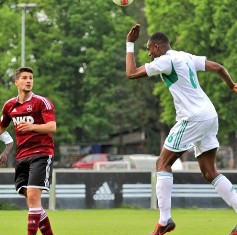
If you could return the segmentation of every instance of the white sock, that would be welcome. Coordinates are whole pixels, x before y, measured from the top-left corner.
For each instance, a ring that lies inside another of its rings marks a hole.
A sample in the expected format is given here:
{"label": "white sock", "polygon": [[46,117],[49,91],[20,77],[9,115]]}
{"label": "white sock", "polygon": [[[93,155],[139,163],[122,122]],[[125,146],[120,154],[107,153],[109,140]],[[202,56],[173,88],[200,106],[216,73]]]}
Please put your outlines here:
{"label": "white sock", "polygon": [[159,224],[166,225],[169,218],[170,219],[171,217],[171,195],[173,184],[173,174],[169,172],[157,172],[156,192],[160,214]]}
{"label": "white sock", "polygon": [[237,194],[232,184],[224,175],[220,174],[212,181],[212,185],[214,186],[216,190],[226,203],[233,208],[236,212],[237,214]]}
{"label": "white sock", "polygon": [[42,210],[42,208],[29,208],[28,213],[33,214],[41,214]]}

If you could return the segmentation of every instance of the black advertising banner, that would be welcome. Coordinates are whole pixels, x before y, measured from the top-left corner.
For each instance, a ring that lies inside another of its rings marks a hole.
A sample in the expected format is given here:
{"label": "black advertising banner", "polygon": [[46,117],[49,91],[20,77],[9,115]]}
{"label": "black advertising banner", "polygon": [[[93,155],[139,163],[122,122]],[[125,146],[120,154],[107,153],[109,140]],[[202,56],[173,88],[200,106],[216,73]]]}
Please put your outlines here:
{"label": "black advertising banner", "polygon": [[[64,208],[65,204],[70,208],[110,208],[121,207],[122,205],[126,205],[149,208],[150,207],[151,187],[151,172],[112,172],[74,172],[70,173],[66,172],[57,173],[56,180],[56,190],[63,187],[65,188],[70,187],[70,191],[65,190],[65,195],[57,195],[56,204],[56,208]],[[71,201],[67,201],[69,197]]]}

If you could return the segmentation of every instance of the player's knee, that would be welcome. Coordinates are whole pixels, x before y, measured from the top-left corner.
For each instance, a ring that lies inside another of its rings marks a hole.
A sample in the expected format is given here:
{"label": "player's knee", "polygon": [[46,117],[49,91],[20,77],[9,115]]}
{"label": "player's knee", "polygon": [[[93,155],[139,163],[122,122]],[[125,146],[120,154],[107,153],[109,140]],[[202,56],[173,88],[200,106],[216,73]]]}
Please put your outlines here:
{"label": "player's knee", "polygon": [[171,170],[171,164],[163,158],[159,157],[158,157],[156,161],[156,169],[157,173],[159,171],[166,171],[170,172]]}
{"label": "player's knee", "polygon": [[160,156],[159,156],[156,161],[156,170],[159,171],[161,170],[162,166],[162,162]]}
{"label": "player's knee", "polygon": [[27,203],[29,207],[40,207],[41,203],[41,196],[39,192],[38,194],[38,191],[31,190],[27,190]]}

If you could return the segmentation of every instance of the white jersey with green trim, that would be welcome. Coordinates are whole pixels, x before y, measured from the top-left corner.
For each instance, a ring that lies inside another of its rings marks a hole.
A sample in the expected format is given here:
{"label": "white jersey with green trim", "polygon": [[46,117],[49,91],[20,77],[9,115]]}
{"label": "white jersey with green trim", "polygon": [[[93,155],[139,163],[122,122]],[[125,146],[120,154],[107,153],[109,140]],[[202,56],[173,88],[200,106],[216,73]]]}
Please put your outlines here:
{"label": "white jersey with green trim", "polygon": [[168,87],[172,95],[174,101],[174,105],[176,110],[176,119],[177,121],[183,118],[187,120],[194,121],[198,121],[207,120],[216,117],[217,113],[214,106],[211,101],[206,94],[201,88],[198,80],[197,71],[205,71],[205,64],[206,56],[196,56],[182,51],[168,50],[166,54],[154,59],[152,62],[145,64],[146,72],[148,76],[161,75],[161,77]]}

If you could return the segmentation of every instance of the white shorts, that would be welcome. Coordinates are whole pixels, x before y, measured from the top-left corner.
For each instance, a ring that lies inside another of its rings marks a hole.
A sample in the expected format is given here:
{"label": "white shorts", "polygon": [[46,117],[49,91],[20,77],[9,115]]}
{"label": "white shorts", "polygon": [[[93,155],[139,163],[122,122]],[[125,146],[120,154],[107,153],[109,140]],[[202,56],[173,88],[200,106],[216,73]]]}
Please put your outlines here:
{"label": "white shorts", "polygon": [[182,152],[194,147],[195,157],[197,157],[203,153],[209,150],[219,147],[219,143],[216,136],[218,132],[218,128],[219,126],[218,121],[218,117],[212,119],[203,121],[189,121],[182,119],[176,123],[170,131],[165,141],[164,146],[167,149],[173,152]]}

